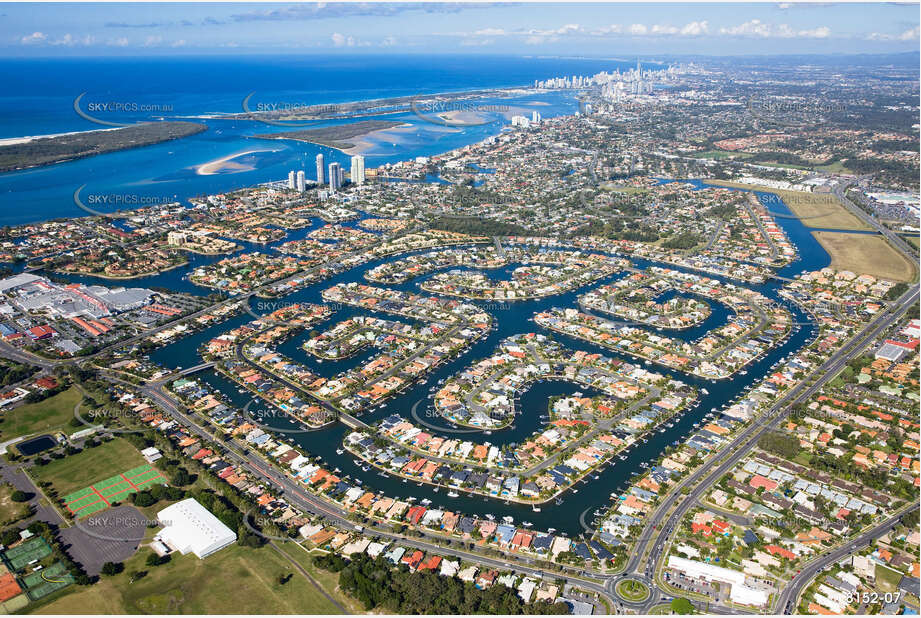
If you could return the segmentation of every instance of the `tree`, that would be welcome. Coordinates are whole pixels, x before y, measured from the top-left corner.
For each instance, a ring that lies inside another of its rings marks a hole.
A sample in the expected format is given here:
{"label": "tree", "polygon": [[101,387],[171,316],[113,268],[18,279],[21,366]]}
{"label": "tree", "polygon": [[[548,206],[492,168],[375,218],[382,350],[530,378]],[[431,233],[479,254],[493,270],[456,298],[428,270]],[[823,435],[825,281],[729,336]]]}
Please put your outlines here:
{"label": "tree", "polygon": [[103,575],[112,576],[117,574],[123,571],[124,567],[123,563],[119,562],[105,562],[102,567],[101,572]]}
{"label": "tree", "polygon": [[694,611],[694,607],[688,599],[677,597],[672,600],[670,606],[672,611],[680,615],[692,614]]}
{"label": "tree", "polygon": [[132,497],[135,506],[142,507],[147,507],[152,505],[156,503],[157,501],[151,494],[145,491],[135,493]]}
{"label": "tree", "polygon": [[138,580],[141,579],[147,575],[147,571],[138,571],[136,570],[129,573],[128,578],[129,576],[129,584],[133,583]]}
{"label": "tree", "polygon": [[27,502],[30,498],[30,494],[20,490],[15,490],[11,495],[11,499],[15,502]]}

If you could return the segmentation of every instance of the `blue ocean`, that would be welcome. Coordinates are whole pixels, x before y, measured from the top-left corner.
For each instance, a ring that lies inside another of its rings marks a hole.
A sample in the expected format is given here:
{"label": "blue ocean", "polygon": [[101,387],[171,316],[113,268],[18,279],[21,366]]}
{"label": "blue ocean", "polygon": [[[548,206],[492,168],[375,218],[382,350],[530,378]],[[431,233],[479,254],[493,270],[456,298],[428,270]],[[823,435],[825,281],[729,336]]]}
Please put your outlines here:
{"label": "blue ocean", "polygon": [[[0,226],[86,214],[74,204],[74,192],[82,186],[81,195],[118,195],[149,202],[183,201],[195,196],[225,191],[285,178],[290,169],[303,169],[312,179],[315,154],[322,152],[328,162],[337,161],[347,166],[348,156],[340,151],[301,142],[259,139],[253,135],[278,132],[286,129],[252,120],[219,119],[212,116],[244,112],[243,101],[250,96],[249,110],[260,104],[314,105],[487,88],[529,86],[539,79],[629,69],[633,64],[624,60],[566,59],[527,57],[392,56],[249,56],[223,57],[0,59],[0,75],[5,86],[0,95],[0,139],[109,128],[81,117],[78,109],[104,122],[127,123],[160,119],[205,122],[208,131],[179,140],[61,163],[50,166],[0,174]],[[509,120],[498,115],[491,123],[472,127],[445,129],[407,114],[380,116],[413,124],[394,141],[377,141],[365,155],[368,167],[444,152],[499,133]],[[535,109],[544,117],[573,113],[578,107],[574,90],[506,97],[500,103],[526,113]],[[197,171],[200,165],[237,154],[237,166],[204,176]]]}

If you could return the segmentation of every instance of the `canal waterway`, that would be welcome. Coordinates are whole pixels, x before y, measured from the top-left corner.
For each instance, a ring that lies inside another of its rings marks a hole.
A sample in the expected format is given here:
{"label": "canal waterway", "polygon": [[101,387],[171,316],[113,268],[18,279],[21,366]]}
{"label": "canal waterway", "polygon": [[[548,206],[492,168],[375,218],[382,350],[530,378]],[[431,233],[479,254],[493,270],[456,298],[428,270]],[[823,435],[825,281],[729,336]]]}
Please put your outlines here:
{"label": "canal waterway", "polygon": [[[648,368],[709,391],[700,395],[699,405],[677,419],[673,426],[653,433],[626,453],[626,460],[614,459],[605,469],[562,495],[562,504],[545,503],[537,513],[529,506],[463,495],[454,499],[446,495],[447,490],[381,475],[373,468],[367,472],[348,454],[336,455],[348,428],[340,424],[319,431],[303,432],[299,426],[283,418],[269,419],[268,424],[309,453],[320,457],[332,468],[339,468],[342,474],[362,481],[364,487],[394,497],[428,499],[436,506],[475,515],[513,516],[516,522],[529,521],[538,529],[551,528],[574,535],[581,531],[580,514],[607,506],[610,493],[624,489],[634,475],[642,471],[642,463],[655,459],[667,446],[681,441],[693,433],[705,415],[726,405],[766,374],[773,365],[806,344],[817,332],[808,315],[778,295],[783,282],[770,279],[766,284],[746,286],[789,308],[797,325],[788,340],[730,379],[712,382],[652,364]],[[494,317],[494,329],[457,358],[442,365],[423,380],[381,408],[360,416],[369,425],[394,412],[410,419],[414,413],[439,433],[501,445],[518,443],[544,424],[550,398],[578,391],[593,394],[584,386],[557,381],[538,382],[522,393],[514,426],[489,433],[460,430],[432,412],[432,387],[476,361],[491,354],[503,338],[526,332],[544,332],[570,349],[591,351],[637,363],[637,359],[543,329],[532,321],[533,314],[554,307],[576,307],[579,293],[624,276],[620,272],[594,283],[551,297],[528,301],[479,303]],[[793,218],[776,219],[798,250],[797,258],[778,273],[788,277],[827,266],[830,259],[801,221]],[[188,367],[200,362],[192,351],[211,338],[253,318],[245,313],[152,352],[151,359],[168,367]],[[322,363],[298,348],[307,336],[303,334],[281,345],[281,352],[327,377],[361,364],[377,352],[373,348],[362,350],[352,358]],[[322,302],[320,292],[334,284],[355,281],[367,283],[362,275],[385,260],[376,260],[289,295],[282,302]],[[732,312],[722,304],[707,300],[713,313],[701,324],[685,330],[664,330],[669,336],[690,342],[730,318]],[[222,377],[211,372],[198,375],[242,409],[252,399]],[[367,313],[348,307],[336,310],[326,322],[313,328],[320,331],[350,316]],[[419,284],[434,273],[404,283],[384,287],[419,292]],[[492,277],[506,276],[516,265],[488,271]],[[658,264],[648,260],[630,259],[638,269]],[[153,281],[137,280],[137,285],[154,285]],[[377,314],[387,319],[407,320],[384,314]],[[191,285],[179,276],[176,283]],[[718,276],[705,275],[738,284]]]}

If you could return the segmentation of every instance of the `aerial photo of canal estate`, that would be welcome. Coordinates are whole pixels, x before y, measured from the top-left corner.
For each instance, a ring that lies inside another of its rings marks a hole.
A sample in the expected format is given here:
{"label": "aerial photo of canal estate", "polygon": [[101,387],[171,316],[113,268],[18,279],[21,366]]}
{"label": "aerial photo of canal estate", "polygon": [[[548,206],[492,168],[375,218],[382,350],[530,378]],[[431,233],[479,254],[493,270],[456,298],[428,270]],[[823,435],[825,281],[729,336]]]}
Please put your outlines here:
{"label": "aerial photo of canal estate", "polygon": [[921,469],[919,259],[919,7],[917,3],[579,3],[82,3],[0,4],[0,614],[343,614],[918,615],[921,580]]}

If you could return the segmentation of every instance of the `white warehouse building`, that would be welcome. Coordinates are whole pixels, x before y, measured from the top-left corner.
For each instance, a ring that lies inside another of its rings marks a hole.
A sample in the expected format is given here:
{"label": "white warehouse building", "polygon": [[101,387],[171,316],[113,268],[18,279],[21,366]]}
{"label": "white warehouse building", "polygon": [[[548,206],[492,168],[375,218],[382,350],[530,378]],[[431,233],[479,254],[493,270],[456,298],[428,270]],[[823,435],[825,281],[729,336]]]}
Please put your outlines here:
{"label": "white warehouse building", "polygon": [[174,551],[178,551],[184,555],[190,552],[202,559],[235,542],[237,534],[193,498],[189,498],[169,506],[158,512],[158,521],[165,527],[157,535],[156,539]]}

